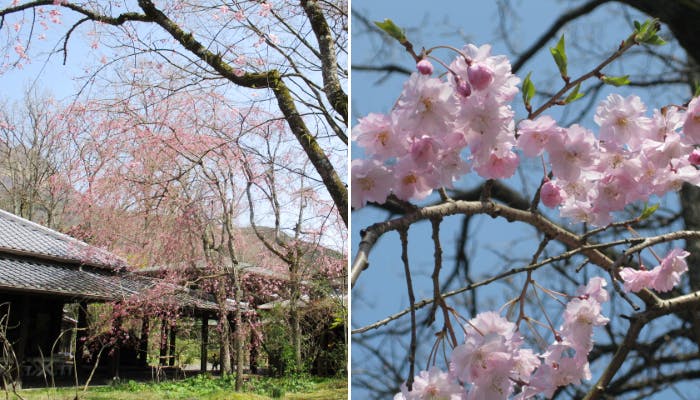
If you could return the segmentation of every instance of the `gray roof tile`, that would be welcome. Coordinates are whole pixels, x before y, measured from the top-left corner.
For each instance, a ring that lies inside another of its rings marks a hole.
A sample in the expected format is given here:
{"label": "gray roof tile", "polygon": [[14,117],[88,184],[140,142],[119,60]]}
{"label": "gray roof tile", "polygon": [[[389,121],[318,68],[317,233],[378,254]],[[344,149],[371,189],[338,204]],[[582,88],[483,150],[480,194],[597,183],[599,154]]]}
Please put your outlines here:
{"label": "gray roof tile", "polygon": [[8,252],[89,265],[105,268],[120,268],[126,266],[126,262],[119,257],[105,250],[90,245],[71,237],[17,216],[0,209],[0,251],[4,250]]}

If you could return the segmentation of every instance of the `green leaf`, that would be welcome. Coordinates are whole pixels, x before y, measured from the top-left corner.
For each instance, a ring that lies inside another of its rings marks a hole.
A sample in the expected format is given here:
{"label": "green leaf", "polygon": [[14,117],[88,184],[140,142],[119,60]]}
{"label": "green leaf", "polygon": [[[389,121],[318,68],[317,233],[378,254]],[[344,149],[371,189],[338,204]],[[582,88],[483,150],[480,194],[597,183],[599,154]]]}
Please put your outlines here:
{"label": "green leaf", "polygon": [[563,34],[555,47],[550,48],[550,52],[552,55],[562,77],[568,77],[567,70],[567,64],[568,62],[565,50],[565,39]]}
{"label": "green leaf", "polygon": [[635,21],[635,40],[637,43],[653,45],[662,45],[666,43],[662,38],[658,36],[659,26],[659,19],[649,19],[642,23]]}
{"label": "green leaf", "polygon": [[625,75],[623,76],[614,77],[608,76],[604,76],[602,79],[605,84],[609,84],[615,86],[620,86],[629,85],[630,83],[629,79],[629,75]]}
{"label": "green leaf", "polygon": [[565,99],[563,103],[568,104],[581,98],[585,95],[585,93],[579,92],[581,84],[580,81],[569,94]]}
{"label": "green leaf", "polygon": [[695,80],[693,84],[693,97],[697,97],[700,96],[700,81],[696,80]]}
{"label": "green leaf", "polygon": [[383,22],[375,21],[375,25],[393,38],[397,40],[402,43],[406,41],[405,32],[399,27],[390,19],[385,19]]}
{"label": "green leaf", "polygon": [[525,78],[522,85],[522,95],[525,106],[528,107],[530,103],[536,92],[535,87],[531,80],[531,76],[532,72],[529,72]]}
{"label": "green leaf", "polygon": [[645,209],[644,209],[639,217],[639,220],[644,220],[648,218],[659,208],[659,204],[655,204],[651,206],[649,206],[645,205]]}

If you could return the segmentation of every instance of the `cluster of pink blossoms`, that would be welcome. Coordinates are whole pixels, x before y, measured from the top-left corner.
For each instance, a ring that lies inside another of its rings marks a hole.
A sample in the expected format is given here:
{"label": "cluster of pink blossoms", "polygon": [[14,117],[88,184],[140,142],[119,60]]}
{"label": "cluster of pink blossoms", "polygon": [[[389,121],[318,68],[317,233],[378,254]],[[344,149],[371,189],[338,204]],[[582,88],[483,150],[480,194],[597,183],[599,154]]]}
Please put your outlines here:
{"label": "cluster of pink blossoms", "polygon": [[[507,178],[513,175],[519,163],[518,149],[527,157],[546,156],[554,179],[545,181],[541,191],[541,203],[551,208],[559,206],[562,216],[600,226],[611,223],[613,212],[623,210],[626,205],[679,189],[684,181],[700,185],[700,150],[694,149],[700,142],[700,98],[693,99],[686,110],[672,106],[654,112],[652,117],[646,116],[646,108],[638,96],[622,97],[613,93],[598,106],[594,119],[599,126],[599,135],[579,125],[563,128],[547,115],[520,122],[516,135],[510,103],[518,91],[519,79],[512,74],[508,59],[504,56],[490,56],[490,46],[467,45],[451,64],[445,80],[432,77],[433,67],[425,58],[416,65],[419,72],[411,75],[390,114],[368,114],[353,130],[353,139],[363,148],[367,158],[352,160],[352,206],[359,209],[369,201],[382,203],[392,193],[402,200],[421,200],[440,187],[452,187],[453,182],[472,169],[483,178]],[[470,150],[466,161],[461,155],[465,149]]]}
{"label": "cluster of pink blossoms", "polygon": [[585,286],[580,287],[573,298],[568,302],[563,314],[564,323],[556,332],[554,341],[542,354],[536,354],[530,349],[523,347],[524,341],[515,324],[492,311],[479,314],[465,325],[465,342],[453,349],[448,372],[444,372],[436,367],[421,372],[415,377],[411,392],[404,386],[393,400],[444,399],[451,400],[506,399],[515,394],[514,399],[525,400],[540,394],[550,398],[558,387],[578,383],[583,379],[591,379],[588,356],[593,346],[593,327],[607,324],[608,319],[601,314],[601,304],[610,299],[604,288],[607,284],[603,278],[595,277]]}
{"label": "cluster of pink blossoms", "polygon": [[419,62],[418,69],[422,72],[412,74],[390,114],[368,114],[353,130],[353,138],[369,158],[352,160],[352,207],[360,208],[368,201],[383,202],[390,193],[404,200],[425,198],[437,187],[451,187],[453,182],[471,169],[461,155],[463,150],[469,148],[471,166],[483,178],[504,178],[512,176],[519,163],[518,155],[512,150],[515,144],[513,113],[509,103],[518,92],[519,79],[511,73],[510,63],[505,56],[491,56],[488,44],[479,48],[470,44],[463,48],[463,54],[450,64],[451,72],[447,81],[431,77],[432,67],[426,60]]}
{"label": "cluster of pink blossoms", "polygon": [[533,157],[546,153],[554,178],[543,185],[541,192],[541,201],[548,207],[560,206],[561,215],[579,221],[585,221],[597,226],[604,226],[612,221],[612,212],[623,210],[626,205],[638,201],[647,201],[651,195],[661,196],[670,191],[679,190],[683,182],[700,184],[700,173],[696,167],[700,162],[700,152],[694,148],[700,141],[700,101],[693,98],[687,111],[671,106],[660,111],[655,109],[652,117],[645,116],[646,108],[638,96],[624,98],[616,94],[611,94],[598,106],[594,119],[600,128],[598,137],[591,131],[578,125],[567,128],[559,127],[553,119],[547,116],[542,116],[534,120],[524,120],[519,125],[518,146],[525,156]]}
{"label": "cluster of pink blossoms", "polygon": [[627,267],[621,269],[619,273],[624,282],[624,290],[627,291],[637,292],[645,288],[652,288],[659,292],[668,292],[680,282],[681,277],[688,269],[685,259],[690,253],[681,249],[674,249],[662,260],[660,264],[651,270],[646,270],[643,266],[637,270]]}

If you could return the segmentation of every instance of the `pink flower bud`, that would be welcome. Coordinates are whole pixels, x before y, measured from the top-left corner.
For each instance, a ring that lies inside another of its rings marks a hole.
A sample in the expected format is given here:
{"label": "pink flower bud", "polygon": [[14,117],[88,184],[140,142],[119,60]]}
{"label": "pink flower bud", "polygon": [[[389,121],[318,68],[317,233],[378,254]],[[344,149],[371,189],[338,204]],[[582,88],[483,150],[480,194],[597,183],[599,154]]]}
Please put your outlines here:
{"label": "pink flower bud", "polygon": [[434,69],[433,65],[431,64],[429,60],[425,59],[421,59],[416,65],[417,70],[422,74],[425,75],[430,75],[433,73]]}
{"label": "pink flower bud", "polygon": [[457,76],[456,79],[456,89],[457,93],[466,98],[470,96],[472,91],[471,87],[468,82],[462,79]]}
{"label": "pink flower bud", "polygon": [[484,64],[479,64],[475,63],[470,65],[467,70],[469,81],[473,87],[477,90],[483,90],[487,88],[493,81],[493,72],[490,67]]}
{"label": "pink flower bud", "polygon": [[540,193],[540,198],[543,204],[549,208],[553,208],[557,206],[562,203],[563,199],[560,188],[556,186],[556,184],[549,180],[542,186]]}
{"label": "pink flower bud", "polygon": [[700,165],[700,149],[695,149],[689,156],[689,160],[691,164],[696,165]]}

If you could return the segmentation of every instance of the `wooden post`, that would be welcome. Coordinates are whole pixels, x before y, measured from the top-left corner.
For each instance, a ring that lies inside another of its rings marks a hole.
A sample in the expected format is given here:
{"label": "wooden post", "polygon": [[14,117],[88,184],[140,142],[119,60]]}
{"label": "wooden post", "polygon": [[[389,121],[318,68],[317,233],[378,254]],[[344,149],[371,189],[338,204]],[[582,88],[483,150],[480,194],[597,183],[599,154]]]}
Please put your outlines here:
{"label": "wooden post", "polygon": [[252,374],[258,374],[258,347],[257,342],[255,337],[255,333],[252,328],[250,331],[250,347],[249,360],[250,370]]}
{"label": "wooden post", "polygon": [[78,303],[78,319],[77,324],[76,343],[75,347],[76,351],[74,358],[74,362],[76,367],[84,364],[83,355],[85,344],[86,338],[89,336],[87,331],[88,325],[87,319],[88,315],[87,312],[88,304],[85,300]]}
{"label": "wooden post", "polygon": [[142,318],[141,333],[140,337],[138,350],[137,357],[141,366],[146,366],[148,362],[148,344],[150,325],[150,321],[147,315]]}
{"label": "wooden post", "polygon": [[167,347],[167,323],[165,319],[162,319],[161,324],[160,347],[159,359],[159,363],[162,367],[166,365]]}
{"label": "wooden post", "polygon": [[207,314],[202,315],[201,338],[201,350],[200,355],[201,359],[200,366],[200,372],[207,372],[208,352],[208,321],[209,319]]}
{"label": "wooden post", "polygon": [[16,384],[18,389],[22,387],[22,374],[23,370],[22,366],[24,359],[25,353],[29,330],[30,316],[30,303],[27,295],[22,295],[20,303],[20,313],[21,317],[20,322],[20,326],[19,339],[15,346],[15,352],[17,365],[19,368]]}
{"label": "wooden post", "polygon": [[174,366],[175,364],[176,352],[176,333],[177,329],[176,325],[172,325],[170,328],[169,335],[170,339],[169,340],[169,354],[168,365],[170,366]]}
{"label": "wooden post", "polygon": [[[118,382],[120,378],[119,376],[120,370],[120,341],[116,340],[113,350],[112,359],[112,375],[114,381]],[[122,321],[121,317],[116,317],[113,322],[113,326],[112,331],[118,334],[121,330],[122,325]]]}

